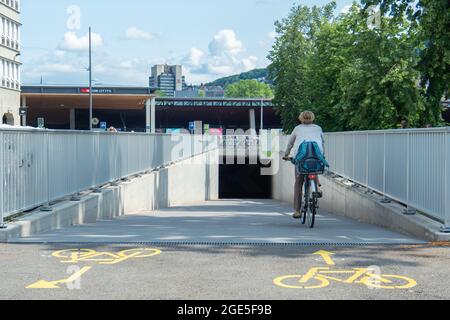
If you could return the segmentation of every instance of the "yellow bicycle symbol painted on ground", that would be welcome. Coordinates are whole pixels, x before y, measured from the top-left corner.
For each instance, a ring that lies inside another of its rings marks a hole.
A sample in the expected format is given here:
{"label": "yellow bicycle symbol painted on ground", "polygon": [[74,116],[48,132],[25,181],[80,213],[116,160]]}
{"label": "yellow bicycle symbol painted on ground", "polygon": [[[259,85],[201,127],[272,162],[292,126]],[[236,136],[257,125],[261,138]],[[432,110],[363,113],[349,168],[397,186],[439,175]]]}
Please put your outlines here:
{"label": "yellow bicycle symbol painted on ground", "polygon": [[[101,252],[91,249],[70,249],[55,251],[52,256],[59,259],[61,263],[76,264],[83,262],[93,263],[107,265],[114,265],[130,259],[136,259],[152,257],[161,254],[161,250],[150,248],[138,248],[134,249],[123,250],[117,253],[107,252]],[[60,289],[63,284],[69,285],[78,280],[93,267],[90,266],[85,266],[74,273],[69,278],[51,281],[45,280],[40,280],[26,287],[28,289]]]}
{"label": "yellow bicycle symbol painted on ground", "polygon": [[116,253],[108,252],[98,252],[92,249],[70,249],[57,251],[52,254],[52,256],[61,259],[61,263],[66,263],[75,264],[81,262],[94,262],[99,264],[112,265],[117,264],[130,259],[136,259],[152,257],[161,254],[161,250],[149,248],[140,248],[136,249],[130,249],[121,251]]}
{"label": "yellow bicycle symbol painted on ground", "polygon": [[[374,270],[363,268],[356,268],[349,270],[337,270],[326,267],[322,268],[312,268],[304,275],[291,275],[279,277],[274,280],[274,284],[283,288],[296,289],[320,289],[329,286],[331,281],[348,284],[361,284],[370,288],[387,289],[409,289],[415,287],[417,284],[415,280],[403,276],[393,275],[378,275],[372,272]],[[345,277],[336,277],[342,275]]]}
{"label": "yellow bicycle symbol painted on ground", "polygon": [[[313,267],[305,275],[289,275],[278,277],[272,282],[279,287],[291,289],[319,289],[327,287],[333,282],[348,284],[357,284],[364,285],[369,288],[378,289],[409,289],[415,287],[418,283],[413,279],[401,275],[379,274],[372,268],[337,269],[329,267]],[[321,255],[329,266],[334,266],[335,264],[331,257],[332,253],[324,251],[320,251],[314,254]]]}

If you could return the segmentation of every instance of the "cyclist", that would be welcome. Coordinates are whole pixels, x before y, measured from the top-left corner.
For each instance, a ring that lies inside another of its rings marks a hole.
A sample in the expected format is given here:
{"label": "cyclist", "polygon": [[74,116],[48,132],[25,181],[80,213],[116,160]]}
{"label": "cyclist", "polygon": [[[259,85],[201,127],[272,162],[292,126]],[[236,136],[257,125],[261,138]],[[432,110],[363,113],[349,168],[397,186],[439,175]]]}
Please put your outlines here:
{"label": "cyclist", "polygon": [[[301,124],[296,127],[290,137],[285,155],[283,159],[287,161],[290,160],[291,150],[296,146],[296,150],[298,150],[301,144],[305,142],[316,142],[320,150],[324,155],[324,136],[322,128],[314,123],[315,119],[314,113],[310,111],[305,111],[300,114],[299,119]],[[293,216],[296,219],[302,219],[302,214],[301,209],[303,193],[303,187],[305,179],[305,175],[299,174],[296,169],[294,193],[294,208],[295,212]],[[319,183],[317,180],[317,184],[319,187]]]}

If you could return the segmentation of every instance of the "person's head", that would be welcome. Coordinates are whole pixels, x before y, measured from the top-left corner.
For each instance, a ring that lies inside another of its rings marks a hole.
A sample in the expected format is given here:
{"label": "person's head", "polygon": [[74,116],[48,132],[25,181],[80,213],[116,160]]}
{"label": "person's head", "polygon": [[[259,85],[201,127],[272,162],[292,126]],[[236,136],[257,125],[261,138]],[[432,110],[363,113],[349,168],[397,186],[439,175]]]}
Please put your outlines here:
{"label": "person's head", "polygon": [[305,125],[312,124],[313,124],[315,120],[315,115],[313,112],[309,111],[305,111],[300,114],[299,119],[302,124],[307,124]]}

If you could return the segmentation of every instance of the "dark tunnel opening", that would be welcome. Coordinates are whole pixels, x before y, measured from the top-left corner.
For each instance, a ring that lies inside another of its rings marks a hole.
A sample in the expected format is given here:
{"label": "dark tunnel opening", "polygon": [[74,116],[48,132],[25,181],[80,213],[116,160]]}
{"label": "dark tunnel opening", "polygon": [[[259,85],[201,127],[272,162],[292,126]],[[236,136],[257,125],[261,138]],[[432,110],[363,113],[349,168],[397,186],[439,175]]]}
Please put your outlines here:
{"label": "dark tunnel opening", "polygon": [[247,164],[237,164],[237,159],[235,159],[234,164],[221,164],[219,170],[219,195],[220,199],[269,199],[272,195],[272,177],[268,175],[261,175],[261,169],[270,166],[270,164],[267,165],[261,164],[258,160],[258,164],[249,164],[249,159],[247,158],[245,162]]}

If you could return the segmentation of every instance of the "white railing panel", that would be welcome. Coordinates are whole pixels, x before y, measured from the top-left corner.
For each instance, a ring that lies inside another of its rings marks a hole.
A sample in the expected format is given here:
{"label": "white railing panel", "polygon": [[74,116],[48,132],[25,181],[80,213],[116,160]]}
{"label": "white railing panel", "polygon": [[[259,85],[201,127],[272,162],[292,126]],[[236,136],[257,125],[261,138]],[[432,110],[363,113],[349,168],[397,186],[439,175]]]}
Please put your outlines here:
{"label": "white railing panel", "polygon": [[440,218],[444,219],[445,203],[445,198],[449,196],[445,194],[445,133],[432,133],[421,132],[417,133],[411,133],[410,142],[410,167],[411,171],[410,178],[410,192],[409,201],[412,207],[422,210],[426,210],[435,214]]}
{"label": "white railing panel", "polygon": [[103,133],[71,131],[2,129],[0,135],[0,225],[4,218],[18,212],[46,204],[52,201],[131,176],[158,168],[158,167],[189,158],[195,154],[219,148],[217,137],[181,135],[175,136],[156,134],[126,133]]}
{"label": "white railing panel", "polygon": [[353,176],[355,180],[359,181],[365,185],[367,184],[368,172],[367,168],[368,154],[367,150],[368,144],[368,136],[365,134],[358,134],[354,136],[355,141],[354,158],[354,172]]}
{"label": "white railing panel", "polygon": [[408,134],[405,133],[386,134],[386,171],[385,169],[386,178],[385,193],[398,200],[407,203],[407,168],[408,170],[407,162],[408,158],[407,154],[408,150]]}
{"label": "white railing panel", "polygon": [[385,196],[402,202],[411,208],[419,210],[444,222],[444,227],[450,228],[450,128],[434,128],[429,129],[389,130],[334,133],[326,134],[326,155],[330,165],[330,171],[361,184],[381,193]]}
{"label": "white railing panel", "polygon": [[376,133],[369,135],[368,144],[369,145],[368,152],[368,186],[378,191],[383,192],[384,186],[384,137],[385,137],[383,133]]}
{"label": "white railing panel", "polygon": [[49,159],[48,163],[49,177],[49,192],[48,199],[54,199],[59,198],[72,193],[76,192],[77,186],[74,186],[73,182],[77,180],[77,174],[76,170],[77,166],[77,142],[75,135],[63,134],[59,134],[52,132],[47,134],[49,146],[48,144]]}

